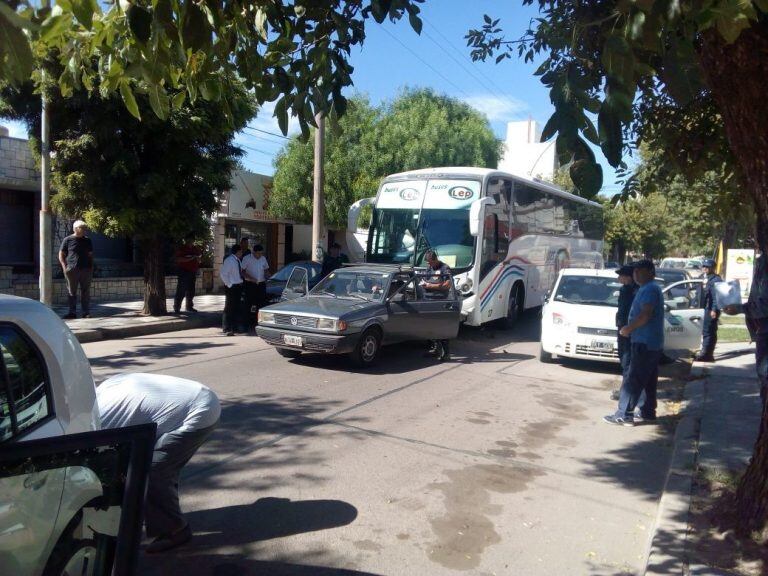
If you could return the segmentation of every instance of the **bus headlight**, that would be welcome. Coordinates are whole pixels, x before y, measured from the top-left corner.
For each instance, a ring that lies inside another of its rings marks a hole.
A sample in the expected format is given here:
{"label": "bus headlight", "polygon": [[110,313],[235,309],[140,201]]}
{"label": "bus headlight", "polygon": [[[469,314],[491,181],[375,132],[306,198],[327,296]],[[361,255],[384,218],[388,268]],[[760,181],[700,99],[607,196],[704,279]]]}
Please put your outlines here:
{"label": "bus headlight", "polygon": [[472,295],[473,282],[471,278],[466,278],[459,286],[459,290],[462,294],[462,295],[466,297]]}
{"label": "bus headlight", "polygon": [[274,323],[274,313],[261,310],[258,313],[258,323]]}
{"label": "bus headlight", "polygon": [[569,326],[569,325],[565,317],[561,314],[557,313],[552,313],[552,322],[554,327],[563,328]]}

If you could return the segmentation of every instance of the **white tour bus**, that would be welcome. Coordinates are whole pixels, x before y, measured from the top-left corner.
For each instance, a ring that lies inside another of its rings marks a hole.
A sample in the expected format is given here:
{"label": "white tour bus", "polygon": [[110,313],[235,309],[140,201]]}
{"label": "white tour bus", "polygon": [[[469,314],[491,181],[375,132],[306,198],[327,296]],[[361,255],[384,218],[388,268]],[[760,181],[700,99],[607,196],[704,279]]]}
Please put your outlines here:
{"label": "white tour bus", "polygon": [[391,175],[383,180],[376,197],[360,200],[349,209],[348,244],[352,243],[361,209],[372,204],[373,208],[365,252],[365,262],[425,266],[424,255],[428,249],[435,249],[442,261],[451,267],[457,287],[463,295],[462,320],[474,327],[493,320],[502,320],[512,325],[524,309],[540,306],[562,267],[602,267],[603,212],[601,206],[542,182],[529,180],[496,170],[466,167],[447,167],[418,170]]}

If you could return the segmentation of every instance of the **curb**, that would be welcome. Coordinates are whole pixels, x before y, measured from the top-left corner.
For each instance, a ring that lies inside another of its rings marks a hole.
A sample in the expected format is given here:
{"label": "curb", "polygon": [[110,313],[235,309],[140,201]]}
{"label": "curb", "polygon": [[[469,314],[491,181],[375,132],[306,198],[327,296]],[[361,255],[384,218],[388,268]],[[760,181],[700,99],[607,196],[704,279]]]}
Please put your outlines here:
{"label": "curb", "polygon": [[705,379],[689,382],[685,388],[685,399],[684,414],[675,431],[673,453],[652,531],[646,561],[645,576],[687,574],[688,555],[688,521],[692,496],[693,480],[697,457],[702,405],[706,398],[707,390],[706,367],[694,364],[690,373],[705,377]]}
{"label": "curb", "polygon": [[214,312],[202,312],[190,318],[183,318],[161,319],[153,322],[137,323],[111,328],[72,330],[75,336],[81,344],[108,340],[121,339],[170,332],[216,326],[221,324],[221,314]]}

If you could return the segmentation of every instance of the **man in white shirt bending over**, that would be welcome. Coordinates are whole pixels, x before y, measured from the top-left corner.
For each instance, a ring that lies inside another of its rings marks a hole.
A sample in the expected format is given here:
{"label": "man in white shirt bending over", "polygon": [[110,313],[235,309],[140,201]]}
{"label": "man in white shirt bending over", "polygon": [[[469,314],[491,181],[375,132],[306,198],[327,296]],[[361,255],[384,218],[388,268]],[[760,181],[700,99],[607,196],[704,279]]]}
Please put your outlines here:
{"label": "man in white shirt bending over", "polygon": [[233,336],[239,322],[239,312],[242,297],[243,281],[242,266],[241,268],[242,247],[237,244],[232,247],[230,255],[225,258],[220,271],[220,277],[225,286],[225,300],[223,326],[223,331],[229,336]]}
{"label": "man in white shirt bending over", "polygon": [[266,304],[266,281],[269,276],[269,264],[263,254],[263,246],[258,244],[253,247],[253,251],[244,257],[242,261],[245,283],[245,295],[248,313],[248,326],[249,330],[254,328],[258,314],[258,310]]}
{"label": "man in white shirt bending over", "polygon": [[155,422],[157,426],[156,438],[149,478],[145,510],[146,535],[154,540],[147,546],[146,553],[159,553],[183,544],[191,539],[192,532],[180,509],[178,487],[180,471],[217,426],[220,415],[219,399],[213,391],[198,382],[164,375],[135,373],[111,377],[96,388],[102,428],[117,428]]}

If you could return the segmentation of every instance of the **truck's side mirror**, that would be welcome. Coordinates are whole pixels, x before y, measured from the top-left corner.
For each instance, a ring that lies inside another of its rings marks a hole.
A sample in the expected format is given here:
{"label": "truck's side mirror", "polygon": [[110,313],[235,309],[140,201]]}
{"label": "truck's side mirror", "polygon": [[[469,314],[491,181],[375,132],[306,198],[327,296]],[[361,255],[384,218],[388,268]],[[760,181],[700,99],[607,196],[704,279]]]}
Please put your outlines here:
{"label": "truck's side mirror", "polygon": [[481,228],[483,224],[485,216],[485,206],[490,206],[495,205],[495,200],[488,197],[484,197],[473,202],[470,206],[469,222],[470,230],[470,234],[475,237],[479,236]]}
{"label": "truck's side mirror", "polygon": [[360,213],[364,207],[373,204],[375,200],[375,197],[370,197],[359,200],[353,204],[351,206],[348,211],[348,217],[347,230],[354,234],[357,230],[357,225]]}

